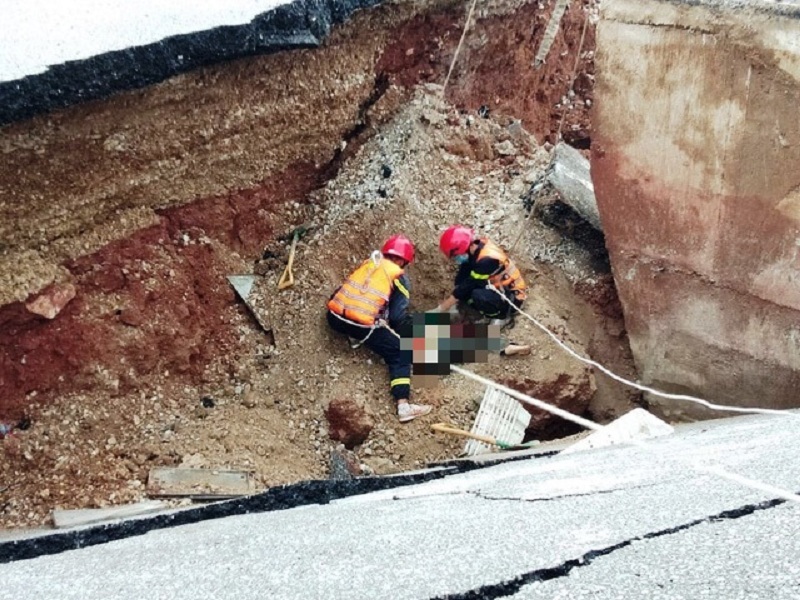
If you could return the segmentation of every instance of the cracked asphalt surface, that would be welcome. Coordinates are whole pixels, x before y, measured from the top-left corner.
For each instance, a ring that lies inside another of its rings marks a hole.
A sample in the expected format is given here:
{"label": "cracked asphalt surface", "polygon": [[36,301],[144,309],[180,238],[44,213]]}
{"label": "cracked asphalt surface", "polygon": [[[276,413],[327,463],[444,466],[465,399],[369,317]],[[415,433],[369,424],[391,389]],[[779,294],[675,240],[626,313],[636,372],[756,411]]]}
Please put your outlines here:
{"label": "cracked asphalt surface", "polygon": [[692,469],[692,464],[715,464],[738,474],[795,492],[800,491],[800,450],[797,446],[798,413],[785,417],[740,417],[679,427],[674,435],[650,441],[645,448],[620,447],[503,463],[430,481],[287,510],[228,517],[160,530],[83,549],[0,565],[0,599],[41,598],[328,598],[759,598],[779,599],[800,598],[800,506]]}

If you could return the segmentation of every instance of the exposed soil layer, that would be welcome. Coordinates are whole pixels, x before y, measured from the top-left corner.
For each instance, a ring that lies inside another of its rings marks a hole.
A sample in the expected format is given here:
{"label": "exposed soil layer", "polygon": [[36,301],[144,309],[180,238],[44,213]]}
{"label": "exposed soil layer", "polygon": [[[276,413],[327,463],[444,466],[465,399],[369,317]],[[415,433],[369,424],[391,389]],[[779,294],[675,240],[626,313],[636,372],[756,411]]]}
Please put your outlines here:
{"label": "exposed soil layer", "polygon": [[[0,420],[30,419],[33,426],[2,441],[0,521],[5,527],[45,523],[50,509],[99,506],[140,499],[150,466],[175,465],[240,468],[253,472],[260,487],[326,476],[332,442],[323,412],[333,398],[353,398],[372,415],[375,425],[368,439],[355,450],[366,472],[395,472],[457,455],[463,443],[433,434],[426,425],[442,419],[469,430],[482,389],[451,376],[428,388],[415,384],[415,397],[436,407],[431,418],[400,427],[389,400],[385,368],[364,349],[354,352],[327,330],[322,317],[325,298],[347,273],[391,232],[404,231],[416,241],[419,259],[412,269],[414,308],[428,310],[445,295],[452,273],[435,250],[438,232],[451,221],[468,222],[513,250],[536,292],[525,306],[584,352],[597,351],[622,369],[632,369],[611,279],[594,269],[583,251],[533,220],[526,223],[521,197],[550,159],[541,143],[554,139],[558,129],[589,132],[588,103],[592,86],[565,104],[583,24],[584,10],[569,10],[544,68],[530,66],[550,8],[500,2],[471,28],[443,100],[441,86],[415,87],[422,81],[443,81],[463,26],[465,5],[389,6],[362,13],[335,31],[323,48],[240,60],[182,75],[152,88],[80,106],[2,129],[5,168],[0,176],[1,267],[12,275],[0,285]],[[562,354],[530,323],[520,318],[512,335],[537,347],[532,357],[475,365],[476,371],[525,386],[531,381],[607,420],[637,401]],[[298,248],[295,287],[278,295],[275,288],[283,257],[263,269],[265,297],[276,340],[275,348],[229,287],[225,275],[254,272],[266,246],[302,222],[316,227]],[[76,294],[51,318],[29,311],[33,301],[56,306],[58,286],[69,284]],[[592,25],[586,32],[577,74],[591,82]],[[543,423],[533,434],[543,439],[564,433],[557,423]]]}

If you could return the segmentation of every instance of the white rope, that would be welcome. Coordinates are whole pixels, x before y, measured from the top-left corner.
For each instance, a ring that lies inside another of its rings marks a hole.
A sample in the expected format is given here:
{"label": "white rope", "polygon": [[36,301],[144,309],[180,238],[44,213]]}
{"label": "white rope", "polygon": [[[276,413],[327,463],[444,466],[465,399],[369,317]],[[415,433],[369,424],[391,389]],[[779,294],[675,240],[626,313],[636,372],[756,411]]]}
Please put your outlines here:
{"label": "white rope", "polygon": [[582,356],[564,343],[545,326],[533,317],[519,308],[494,286],[488,283],[487,287],[495,292],[515,310],[528,319],[549,336],[563,349],[578,360],[599,370],[614,380],[639,390],[667,399],[693,402],[714,410],[736,412],[748,414],[775,414],[797,418],[800,414],[792,413],[784,410],[741,407],[717,404],[689,395],[667,393],[626,379],[617,375],[596,361]]}
{"label": "white rope", "polygon": [[458,373],[475,380],[486,386],[493,387],[522,402],[536,407],[554,414],[588,429],[599,431],[604,427],[600,425],[569,412],[522,393],[507,386],[498,383],[483,377],[456,365],[450,365],[450,369]]}

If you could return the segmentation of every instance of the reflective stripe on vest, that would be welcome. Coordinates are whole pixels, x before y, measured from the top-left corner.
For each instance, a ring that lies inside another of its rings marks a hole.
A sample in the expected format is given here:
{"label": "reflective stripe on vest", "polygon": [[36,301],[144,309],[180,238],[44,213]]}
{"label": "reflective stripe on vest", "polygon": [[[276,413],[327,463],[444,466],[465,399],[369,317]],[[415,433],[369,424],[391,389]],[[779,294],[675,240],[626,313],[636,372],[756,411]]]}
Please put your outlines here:
{"label": "reflective stripe on vest", "polygon": [[501,248],[486,238],[481,238],[482,246],[477,255],[476,261],[486,258],[490,258],[498,260],[501,265],[501,269],[489,277],[489,281],[493,286],[514,292],[519,300],[525,299],[527,286],[519,270],[513,262],[505,253]]}
{"label": "reflective stripe on vest", "polygon": [[377,265],[371,258],[364,261],[344,282],[327,304],[328,309],[336,314],[356,323],[368,326],[372,326],[385,310],[395,281],[403,274],[403,269],[393,262],[382,257]]}

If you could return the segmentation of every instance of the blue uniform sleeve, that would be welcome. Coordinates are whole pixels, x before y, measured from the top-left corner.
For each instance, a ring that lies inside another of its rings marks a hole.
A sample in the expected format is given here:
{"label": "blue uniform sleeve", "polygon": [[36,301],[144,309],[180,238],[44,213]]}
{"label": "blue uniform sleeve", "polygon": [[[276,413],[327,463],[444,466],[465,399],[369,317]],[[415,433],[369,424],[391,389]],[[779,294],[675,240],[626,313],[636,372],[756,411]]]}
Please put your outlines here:
{"label": "blue uniform sleeve", "polygon": [[409,305],[411,288],[410,281],[405,273],[395,280],[390,297],[388,307],[388,315],[389,325],[394,329],[399,328],[407,318]]}
{"label": "blue uniform sleeve", "polygon": [[502,266],[499,260],[492,258],[484,258],[477,261],[469,261],[461,265],[457,274],[453,294],[455,298],[462,302],[468,301],[474,290],[485,287],[489,280],[490,276],[499,271]]}

